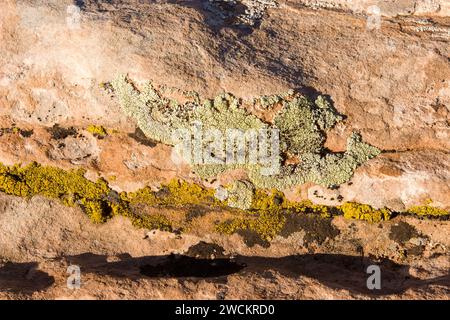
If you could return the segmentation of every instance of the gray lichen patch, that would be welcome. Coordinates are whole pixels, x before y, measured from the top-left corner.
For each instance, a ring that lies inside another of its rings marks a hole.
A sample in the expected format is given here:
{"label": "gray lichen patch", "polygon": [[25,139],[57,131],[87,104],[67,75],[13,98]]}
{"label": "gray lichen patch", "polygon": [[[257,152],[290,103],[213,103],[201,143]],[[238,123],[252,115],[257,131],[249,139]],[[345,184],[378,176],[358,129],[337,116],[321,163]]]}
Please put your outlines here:
{"label": "gray lichen patch", "polygon": [[[331,153],[324,147],[327,131],[344,119],[324,97],[320,96],[313,102],[303,95],[291,93],[263,97],[266,105],[279,104],[283,105],[274,118],[274,123],[270,124],[251,114],[242,106],[252,102],[245,102],[229,94],[223,94],[212,100],[200,101],[199,97],[182,104],[162,96],[150,83],[146,83],[139,92],[125,76],[120,76],[111,83],[125,113],[136,120],[138,126],[148,138],[169,145],[175,145],[179,142],[174,137],[173,133],[179,130],[186,130],[199,123],[202,130],[213,130],[223,135],[230,130],[236,130],[242,134],[254,130],[264,130],[272,132],[270,138],[274,138],[275,132],[279,135],[279,139],[269,139],[270,144],[278,143],[278,153],[272,156],[271,160],[279,165],[269,169],[266,164],[248,161],[251,153],[260,153],[263,149],[259,144],[253,148],[250,140],[245,140],[246,161],[233,163],[222,161],[215,163],[197,162],[190,159],[194,172],[203,179],[212,178],[228,170],[245,169],[251,182],[258,188],[275,188],[280,190],[309,182],[313,182],[327,187],[340,185],[350,180],[356,168],[380,153],[378,149],[364,142],[359,134],[354,133],[348,138],[346,151],[342,153]],[[211,146],[211,140],[204,139],[196,146],[202,149],[195,152],[203,157],[205,149]],[[287,155],[295,155],[300,161],[296,164],[282,164]],[[262,104],[261,99],[253,99],[253,104]],[[229,150],[219,150],[218,154],[229,153]]]}
{"label": "gray lichen patch", "polygon": [[218,96],[213,100],[206,100],[203,104],[196,107],[193,114],[193,119],[201,122],[206,129],[210,128],[224,131],[231,128],[243,130],[268,128],[268,126],[255,116],[248,113],[245,109],[241,108],[241,101],[230,94],[223,94]]}
{"label": "gray lichen patch", "polygon": [[177,103],[161,96],[153,87],[151,83],[146,83],[140,92],[127,80],[126,76],[120,76],[111,83],[122,107],[126,114],[137,121],[137,125],[148,138],[167,144],[173,145],[172,130],[177,128],[181,128],[185,126],[189,123],[189,113],[185,111],[189,107],[187,104],[185,109],[181,109]]}
{"label": "gray lichen patch", "polygon": [[287,165],[281,168],[281,172],[277,175],[273,176],[263,176],[256,170],[250,170],[249,174],[252,181],[260,188],[275,188],[282,190],[288,187],[299,185],[310,182],[329,187],[333,186],[337,186],[350,180],[356,168],[368,160],[376,156],[381,152],[378,149],[363,142],[359,134],[354,133],[348,139],[346,152],[342,153],[329,153],[324,156],[318,153],[308,152],[300,155],[301,159],[301,163],[294,165]]}
{"label": "gray lichen patch", "polygon": [[275,124],[280,130],[282,141],[282,150],[297,155],[308,153],[321,153],[326,138],[323,132],[332,128],[338,122],[343,120],[342,116],[336,112],[329,102],[324,97],[319,96],[314,104],[304,96],[300,96],[290,101],[286,101],[283,108],[275,118]]}
{"label": "gray lichen patch", "polygon": [[227,204],[231,207],[238,208],[244,210],[250,209],[252,204],[254,192],[255,192],[253,185],[247,181],[236,181],[230,188],[228,194],[229,195]]}

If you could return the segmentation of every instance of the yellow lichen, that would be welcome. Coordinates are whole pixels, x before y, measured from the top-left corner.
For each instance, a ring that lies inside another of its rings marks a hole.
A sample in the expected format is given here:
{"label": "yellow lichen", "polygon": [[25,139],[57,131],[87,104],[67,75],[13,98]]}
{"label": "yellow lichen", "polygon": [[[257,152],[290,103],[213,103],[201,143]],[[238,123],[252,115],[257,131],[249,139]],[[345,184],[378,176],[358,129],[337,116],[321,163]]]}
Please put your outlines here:
{"label": "yellow lichen", "polygon": [[214,197],[215,191],[212,189],[206,189],[196,184],[183,181],[173,180],[166,186],[169,192],[168,196],[164,197],[164,203],[167,205],[171,205],[180,206],[189,205],[214,204],[218,205],[220,202]]}
{"label": "yellow lichen", "polygon": [[166,185],[162,185],[159,191],[155,192],[148,187],[146,187],[135,192],[125,193],[121,193],[121,198],[124,200],[134,204],[140,203],[152,206],[173,206],[178,207],[182,206],[203,205],[209,206],[212,205],[224,205],[214,197],[215,190],[211,189],[206,189],[194,183],[190,183],[176,179],[174,179]]}
{"label": "yellow lichen", "polygon": [[256,232],[263,240],[269,241],[273,239],[282,229],[286,221],[286,217],[278,210],[264,210],[253,216],[246,217],[242,217],[220,223],[216,227],[216,231],[220,233],[227,234],[232,234],[239,230],[250,230]]}
{"label": "yellow lichen", "polygon": [[[12,195],[28,198],[38,195],[60,200],[66,206],[80,206],[94,223],[102,223],[114,216],[122,216],[130,218],[135,226],[152,229],[156,228],[169,231],[176,227],[184,227],[187,221],[175,223],[172,219],[161,213],[159,209],[157,214],[142,214],[141,205],[158,208],[171,208],[175,207],[185,215],[184,208],[197,208],[202,207],[208,210],[212,208],[222,209],[227,207],[226,202],[215,199],[215,190],[206,188],[196,184],[178,180],[173,180],[166,185],[162,185],[158,191],[152,191],[148,186],[134,192],[124,192],[117,194],[103,178],[93,182],[84,177],[85,171],[81,169],[73,170],[68,170],[31,163],[25,166],[16,165],[12,166],[7,166],[0,164],[0,191]],[[338,207],[331,207],[313,204],[309,201],[303,201],[299,202],[289,201],[281,191],[274,189],[269,192],[265,190],[255,189],[251,201],[251,205],[247,210],[239,209],[228,210],[237,218],[226,221],[219,221],[215,229],[221,233],[230,234],[240,230],[250,230],[258,234],[262,239],[269,241],[279,234],[285,225],[287,217],[294,214],[312,214],[324,217],[330,217],[336,214],[343,214],[345,218],[365,220],[371,222],[378,222],[391,219],[392,212],[387,209],[376,209],[368,205],[348,202]],[[410,208],[407,212],[421,216],[432,217],[450,215],[444,210],[425,205]]]}
{"label": "yellow lichen", "polygon": [[311,201],[307,200],[303,200],[305,201],[296,202],[288,201],[285,206],[288,209],[298,214],[309,214],[307,213],[319,215],[324,218],[329,218],[333,215],[332,210],[333,212],[333,208],[323,205],[313,204]]}
{"label": "yellow lichen", "polygon": [[120,193],[120,197],[122,201],[128,202],[132,204],[136,204],[140,203],[142,204],[146,204],[150,206],[155,206],[159,204],[159,202],[154,192],[149,187],[145,187],[141,189],[140,189],[135,192],[130,192],[128,193],[124,192]]}
{"label": "yellow lichen", "polygon": [[239,230],[250,230],[255,232],[264,240],[269,241],[275,237],[283,229],[288,214],[317,214],[324,218],[331,217],[331,208],[321,205],[313,205],[310,201],[294,202],[288,200],[280,190],[273,189],[270,193],[260,189],[255,191],[252,203],[251,208],[242,214],[245,215],[230,221],[226,221],[218,224],[216,230],[221,233],[228,234],[232,234]]}
{"label": "yellow lichen", "polygon": [[349,219],[353,219],[364,220],[370,222],[380,222],[384,220],[389,220],[392,214],[390,210],[385,208],[381,209],[376,209],[368,205],[351,202],[346,202],[338,208],[343,212],[345,218]]}
{"label": "yellow lichen", "polygon": [[109,210],[104,208],[108,207],[106,199],[110,189],[106,181],[102,179],[92,182],[84,177],[85,171],[80,169],[67,171],[59,168],[42,166],[36,163],[32,163],[23,167],[18,165],[12,166],[5,166],[0,163],[0,191],[9,194],[29,198],[35,195],[41,195],[50,198],[54,198],[61,199],[64,204],[71,206],[78,204],[84,209],[94,222],[103,222],[107,217]]}
{"label": "yellow lichen", "polygon": [[283,208],[283,205],[286,201],[284,194],[282,192],[275,189],[272,189],[270,193],[259,189],[255,192],[251,208],[253,210],[278,210]]}
{"label": "yellow lichen", "polygon": [[153,215],[139,216],[134,218],[133,221],[133,225],[139,228],[143,228],[153,230],[151,229],[156,229],[164,231],[172,231],[172,225],[168,218],[162,215],[158,214],[157,215]]}
{"label": "yellow lichen", "polygon": [[434,207],[428,205],[424,205],[422,206],[414,206],[408,209],[406,213],[414,214],[420,216],[426,216],[437,217],[448,216],[450,215],[450,211],[446,211],[446,210]]}
{"label": "yellow lichen", "polygon": [[107,221],[110,217],[118,215],[130,218],[135,226],[147,228],[157,228],[165,230],[171,229],[170,221],[162,215],[153,215],[143,216],[136,214],[129,205],[141,203],[150,205],[171,206],[178,206],[220,204],[213,196],[213,191],[205,189],[197,185],[175,180],[161,188],[165,191],[160,195],[149,188],[144,188],[135,192],[121,193],[117,199],[111,200],[110,196],[113,192],[104,178],[93,182],[84,177],[85,171],[81,169],[67,171],[59,168],[43,166],[36,163],[32,163],[26,166],[7,166],[0,164],[0,191],[12,195],[29,198],[36,195],[40,195],[50,198],[61,200],[64,205],[71,206],[80,206],[94,223],[101,223]]}
{"label": "yellow lichen", "polygon": [[106,129],[102,126],[96,125],[90,125],[85,129],[92,134],[97,137],[104,137],[108,135],[108,133]]}
{"label": "yellow lichen", "polygon": [[93,223],[102,223],[106,221],[107,219],[104,215],[104,211],[102,207],[102,203],[99,201],[92,201],[85,199],[81,199],[81,204],[84,206],[86,213],[89,217]]}
{"label": "yellow lichen", "polygon": [[262,190],[256,190],[249,210],[243,212],[243,216],[232,220],[219,223],[216,227],[216,229],[219,233],[230,234],[234,233],[239,230],[250,230],[255,232],[264,240],[269,241],[275,237],[282,229],[285,223],[286,219],[282,211],[282,204],[284,200],[284,195],[280,192],[274,189],[270,194]]}

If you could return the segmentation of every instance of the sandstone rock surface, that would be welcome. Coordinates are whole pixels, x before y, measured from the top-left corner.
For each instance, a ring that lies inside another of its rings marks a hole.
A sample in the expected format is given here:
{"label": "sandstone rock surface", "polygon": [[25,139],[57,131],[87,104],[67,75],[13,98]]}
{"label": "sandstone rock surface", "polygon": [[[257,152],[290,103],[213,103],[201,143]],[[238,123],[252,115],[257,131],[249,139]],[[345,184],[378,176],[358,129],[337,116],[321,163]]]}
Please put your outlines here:
{"label": "sandstone rock surface", "polygon": [[[133,124],[121,113],[117,102],[100,88],[100,84],[111,80],[121,73],[140,81],[150,80],[156,85],[196,91],[207,98],[223,92],[229,92],[243,99],[282,92],[290,88],[323,93],[329,95],[338,111],[347,116],[345,123],[338,126],[328,137],[327,148],[339,151],[345,149],[345,141],[351,131],[360,131],[366,141],[386,152],[437,152],[433,162],[424,167],[416,167],[414,174],[442,181],[441,189],[447,191],[449,173],[444,171],[449,149],[450,90],[449,39],[448,17],[424,19],[410,15],[381,20],[380,30],[367,30],[366,17],[325,10],[313,10],[288,1],[267,9],[260,26],[250,26],[244,31],[224,22],[219,26],[208,24],[210,13],[200,0],[188,6],[165,1],[143,4],[131,1],[114,1],[109,4],[93,1],[85,1],[79,14],[79,26],[67,24],[69,1],[42,2],[8,1],[2,4],[2,32],[0,73],[1,118],[20,125],[40,127],[98,124],[130,132],[134,131]],[[51,151],[49,157],[62,160],[76,157],[95,158],[101,151],[79,139],[66,145],[65,150]],[[374,200],[360,196],[360,201],[378,206],[390,206],[392,202],[405,202],[400,198]],[[450,207],[448,192],[430,198],[444,208]],[[147,160],[120,169],[126,171],[148,168],[152,162]],[[408,204],[420,205],[425,195],[407,200]],[[353,2],[353,6],[365,6],[365,2]],[[400,8],[404,5],[389,2],[392,7]],[[152,178],[144,175],[147,182]],[[37,161],[46,161],[38,156]]]}
{"label": "sandstone rock surface", "polygon": [[[39,197],[28,201],[14,197],[0,195],[0,237],[2,253],[0,267],[0,298],[5,299],[247,299],[365,299],[369,298],[392,299],[448,299],[449,267],[448,253],[450,225],[448,221],[434,222],[404,218],[384,224],[382,228],[362,222],[354,222],[338,218],[330,223],[339,230],[339,235],[320,243],[307,237],[304,231],[296,232],[286,238],[280,237],[274,240],[270,248],[264,248],[259,245],[248,247],[240,236],[226,237],[215,234],[185,234],[178,236],[165,232],[136,229],[126,218],[116,218],[100,226],[92,225],[82,212]],[[223,257],[234,256],[235,263],[245,263],[246,267],[237,272],[230,263],[217,276],[210,278],[188,273],[201,265],[178,265],[178,277],[163,276],[165,263],[167,268],[173,267],[173,254],[185,264],[184,254],[216,259],[221,258],[220,247],[224,250]],[[374,263],[380,264],[386,276],[382,292],[372,292],[366,289],[366,267]],[[71,264],[81,267],[81,289],[74,290],[67,287],[67,269]],[[412,235],[394,231],[403,223],[414,231]],[[161,266],[154,272],[145,274],[145,266]],[[372,258],[381,254],[386,258],[379,260]]]}
{"label": "sandstone rock surface", "polygon": [[[329,97],[337,111],[346,118],[327,134],[326,148],[335,152],[344,151],[351,132],[359,132],[366,141],[383,152],[356,170],[352,180],[333,190],[309,183],[284,192],[294,199],[335,206],[351,201],[400,212],[412,207],[427,204],[450,211],[450,3],[444,0],[354,1],[316,0],[241,1],[234,11],[208,1],[189,1],[87,0],[74,2],[69,0],[1,0],[0,5],[0,162],[9,165],[34,161],[66,169],[85,168],[89,179],[105,178],[116,191],[133,191],[149,185],[153,190],[175,178],[211,185],[195,176],[188,165],[177,163],[172,157],[172,147],[149,140],[123,112],[108,84],[120,74],[126,74],[138,84],[150,80],[157,87],[181,98],[183,92],[197,92],[201,97],[210,98],[225,92],[246,100],[261,96],[283,93],[293,89],[315,99],[320,93]],[[261,243],[250,247],[242,235],[227,236],[194,232],[180,236],[172,233],[137,229],[126,218],[116,217],[104,225],[92,225],[79,209],[65,207],[55,201],[38,197],[27,200],[0,193],[0,298],[104,298],[202,299],[317,298],[449,298],[449,221],[425,220],[401,216],[381,226],[335,218],[330,223],[340,231],[339,236],[321,235],[325,240],[307,242],[309,232],[304,225],[286,238],[277,237],[267,249]],[[142,275],[142,267],[166,261],[170,254],[184,255],[201,241],[217,244],[249,268],[228,275],[226,282],[188,277],[168,278]],[[393,279],[379,297],[364,290],[364,267],[372,262],[372,257],[388,259],[383,262]],[[66,267],[75,262],[87,270],[83,275],[84,287],[77,292],[66,288]],[[402,242],[391,239],[392,227],[406,222],[417,234]],[[343,285],[332,275],[345,269],[346,262],[354,268]],[[108,135],[100,138],[87,129],[90,124],[108,128]],[[25,272],[27,281],[10,280]],[[392,263],[402,265],[397,275]],[[380,9],[374,21],[373,5]],[[223,179],[231,182],[239,172]],[[412,277],[405,283],[401,279],[405,274]],[[317,254],[319,261],[314,261],[311,253]],[[260,110],[248,110],[260,115]]]}

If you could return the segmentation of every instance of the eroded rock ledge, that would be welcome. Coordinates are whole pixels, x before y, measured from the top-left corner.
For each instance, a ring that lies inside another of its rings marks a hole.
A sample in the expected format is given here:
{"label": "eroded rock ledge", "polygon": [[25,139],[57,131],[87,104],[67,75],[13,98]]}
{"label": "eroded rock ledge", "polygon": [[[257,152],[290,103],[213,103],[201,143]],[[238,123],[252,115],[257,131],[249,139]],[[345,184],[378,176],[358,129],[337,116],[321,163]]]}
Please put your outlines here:
{"label": "eroded rock ledge", "polygon": [[[226,236],[215,233],[211,234],[203,227],[215,219],[211,216],[192,215],[192,232],[184,234],[137,229],[125,217],[117,217],[102,225],[91,224],[86,215],[76,208],[67,208],[56,202],[40,197],[35,197],[29,201],[16,197],[0,195],[0,221],[2,252],[0,267],[0,298],[28,299],[120,299],[175,299],[252,299],[289,298],[304,299],[328,297],[333,298],[423,299],[427,298],[446,299],[448,294],[448,272],[449,222],[419,220],[412,217],[398,217],[381,225],[337,217],[325,220],[308,216],[290,224],[281,236],[275,238],[268,248],[249,234]],[[367,265],[379,264],[387,278],[381,292],[368,292],[365,283]],[[82,272],[82,286],[80,290],[71,290],[66,287],[67,267],[71,264],[80,265]],[[203,273],[200,278],[194,271],[206,269],[212,274]]]}

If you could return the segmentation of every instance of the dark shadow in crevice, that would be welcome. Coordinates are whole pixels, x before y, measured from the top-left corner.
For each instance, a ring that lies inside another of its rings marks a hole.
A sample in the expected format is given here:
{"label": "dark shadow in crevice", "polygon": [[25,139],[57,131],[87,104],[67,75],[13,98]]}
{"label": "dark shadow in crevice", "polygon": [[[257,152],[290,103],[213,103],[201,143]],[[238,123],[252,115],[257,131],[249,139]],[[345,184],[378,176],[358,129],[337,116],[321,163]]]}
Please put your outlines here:
{"label": "dark shadow in crevice", "polygon": [[[450,293],[450,274],[426,280],[416,278],[409,273],[409,266],[398,264],[388,259],[376,259],[360,256],[351,256],[336,254],[314,254],[296,255],[274,258],[243,256],[232,258],[224,254],[221,248],[213,244],[201,243],[195,246],[184,255],[151,256],[134,258],[127,254],[117,255],[118,261],[109,261],[107,256],[88,253],[74,256],[60,257],[70,263],[80,266],[82,275],[88,273],[134,280],[142,278],[175,278],[181,281],[192,281],[205,280],[220,283],[224,283],[229,275],[240,274],[244,280],[246,276],[260,276],[264,278],[268,275],[278,273],[290,279],[296,279],[306,277],[314,279],[329,288],[336,290],[347,290],[351,293],[364,294],[373,297],[392,294],[400,294],[410,289],[426,290],[431,285],[441,286]],[[0,268],[0,291],[15,293],[29,294],[47,289],[55,282],[54,278],[47,273],[37,269],[38,263],[7,263]],[[381,275],[381,290],[368,290],[367,285],[367,280],[370,275],[366,272],[369,265],[376,265],[380,267]]]}
{"label": "dark shadow in crevice", "polygon": [[[143,277],[158,278],[176,278],[181,281],[205,279],[219,282],[231,274],[250,275],[263,275],[269,271],[279,273],[284,276],[293,279],[301,277],[307,277],[315,279],[325,286],[337,290],[347,290],[353,293],[365,294],[371,296],[378,296],[392,294],[400,294],[409,289],[426,289],[430,284],[444,286],[450,288],[450,276],[447,275],[427,280],[418,279],[409,274],[409,266],[398,264],[388,259],[375,259],[358,256],[351,256],[336,254],[314,254],[296,255],[274,258],[243,256],[238,256],[233,259],[224,256],[219,253],[219,258],[212,259],[205,256],[196,257],[185,255],[151,256],[137,258],[123,257],[121,261],[107,262],[106,256],[96,255],[87,253],[79,256],[64,257],[71,263],[79,265],[82,272],[94,273],[116,277],[124,277],[136,280]],[[371,265],[376,265],[380,267],[381,273],[381,290],[368,290],[367,285],[368,276],[367,267]]]}
{"label": "dark shadow in crevice", "polygon": [[[351,256],[336,254],[304,254],[306,255],[289,256],[281,258],[261,258],[251,257],[245,260],[248,266],[244,272],[262,272],[273,265],[275,270],[287,277],[293,277],[304,276],[315,279],[327,287],[337,290],[347,290],[352,293],[363,294],[371,296],[379,296],[393,294],[400,294],[409,289],[424,289],[431,284],[444,286],[450,288],[450,274],[428,280],[424,280],[413,277],[409,272],[409,266],[398,264],[388,259],[377,259],[360,256]],[[381,290],[369,290],[367,287],[367,280],[371,274],[367,274],[367,268],[372,265],[380,266],[381,276]]]}
{"label": "dark shadow in crevice", "polygon": [[[85,1],[83,0],[71,0],[73,1],[73,5],[77,6],[81,9],[83,10],[85,7]],[[108,2],[107,0],[106,2]]]}
{"label": "dark shadow in crevice", "polygon": [[135,132],[133,133],[129,133],[128,136],[136,141],[141,144],[147,146],[151,148],[155,147],[157,144],[157,142],[153,140],[148,138],[140,128],[136,127]]}
{"label": "dark shadow in crevice", "polygon": [[241,271],[245,266],[245,264],[239,264],[229,259],[200,259],[179,255],[173,255],[168,257],[165,261],[157,265],[152,265],[148,264],[140,266],[140,273],[145,276],[153,278],[165,277],[176,278],[217,278],[227,276]]}
{"label": "dark shadow in crevice", "polygon": [[35,262],[19,263],[8,262],[0,268],[0,291],[14,293],[31,294],[34,292],[44,290],[51,286],[55,281],[54,277],[43,271],[37,269],[38,263]]}

